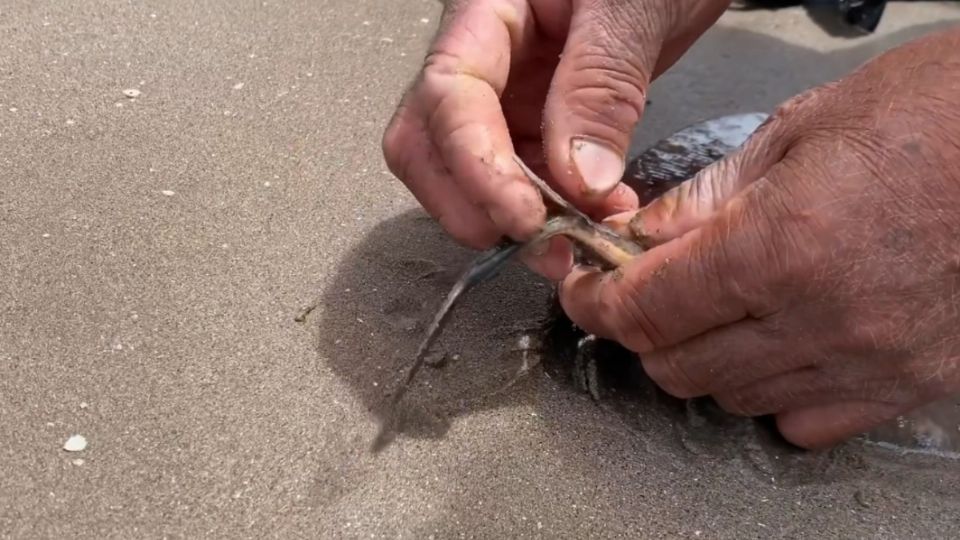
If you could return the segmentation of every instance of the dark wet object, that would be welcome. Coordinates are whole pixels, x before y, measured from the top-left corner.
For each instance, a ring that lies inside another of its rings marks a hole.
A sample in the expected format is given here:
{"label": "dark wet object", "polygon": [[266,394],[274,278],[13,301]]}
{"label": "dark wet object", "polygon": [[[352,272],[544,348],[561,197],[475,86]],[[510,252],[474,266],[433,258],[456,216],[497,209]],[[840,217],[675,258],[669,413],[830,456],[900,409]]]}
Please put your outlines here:
{"label": "dark wet object", "polygon": [[768,115],[761,113],[747,113],[716,118],[690,126],[655,144],[629,163],[622,181],[635,190],[642,204],[649,202],[668,190],[691,178],[699,171],[737,148],[766,120]]}
{"label": "dark wet object", "polygon": [[745,8],[774,9],[803,5],[809,8],[827,12],[848,26],[867,33],[874,32],[882,19],[888,0],[750,0],[739,0],[734,4]]}
{"label": "dark wet object", "polygon": [[868,32],[874,32],[878,26],[886,8],[887,0],[838,0],[838,8],[845,22],[849,25],[860,28]]}

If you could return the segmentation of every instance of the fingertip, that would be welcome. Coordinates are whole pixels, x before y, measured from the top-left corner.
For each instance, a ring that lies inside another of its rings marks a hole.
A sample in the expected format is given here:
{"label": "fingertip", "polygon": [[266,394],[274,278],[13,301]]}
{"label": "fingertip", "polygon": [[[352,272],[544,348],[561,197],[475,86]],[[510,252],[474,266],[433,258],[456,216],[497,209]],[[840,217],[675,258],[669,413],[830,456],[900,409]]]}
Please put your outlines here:
{"label": "fingertip", "polygon": [[639,243],[647,249],[666,242],[679,236],[686,230],[676,227],[670,220],[675,204],[675,198],[668,194],[635,212],[627,223],[630,235]]}
{"label": "fingertip", "polygon": [[827,449],[865,432],[888,420],[895,418],[901,412],[899,408],[887,403],[852,401],[812,407],[781,413],[776,416],[777,427],[783,437],[792,444],[808,450],[822,450]]}
{"label": "fingertip", "polygon": [[511,160],[513,167],[508,172],[504,171],[499,173],[507,177],[500,183],[503,187],[501,198],[491,201],[490,209],[492,218],[512,238],[519,241],[526,241],[538,233],[543,227],[547,218],[547,209],[539,190],[527,180]]}
{"label": "fingertip", "polygon": [[633,210],[617,213],[609,216],[601,223],[606,226],[621,236],[628,238],[634,236],[630,224],[637,212]]}
{"label": "fingertip", "polygon": [[407,149],[409,141],[416,140],[412,135],[411,121],[406,116],[406,109],[402,104],[385,128],[381,138],[381,150],[384,161],[388,169],[401,180],[405,180],[404,173],[411,153]]}
{"label": "fingertip", "polygon": [[526,241],[539,232],[546,220],[546,208],[539,192],[525,177],[513,158],[514,154],[505,125],[496,130],[482,123],[468,123],[447,137],[441,148],[443,159],[453,179],[471,201],[486,214],[502,233],[516,241]]}
{"label": "fingertip", "polygon": [[596,300],[599,296],[603,273],[597,268],[584,265],[574,265],[559,287],[559,299],[562,307],[575,323],[582,326],[584,322],[588,320],[588,314],[595,309]]}
{"label": "fingertip", "polygon": [[602,221],[614,215],[639,210],[639,198],[635,191],[629,186],[623,183],[619,183],[607,197],[599,202],[595,203],[588,202],[580,205],[584,212],[595,220]]}
{"label": "fingertip", "polygon": [[[542,227],[545,219],[545,212],[538,212],[534,210],[527,212],[520,211],[516,207],[515,200],[505,199],[506,204],[492,203],[482,205],[491,222],[505,235],[518,242],[524,242],[535,236]],[[523,207],[528,205],[518,205]]]}
{"label": "fingertip", "polygon": [[638,210],[640,202],[638,194],[629,186],[623,183],[619,183],[603,204],[608,214],[606,215]]}
{"label": "fingertip", "polygon": [[560,282],[565,279],[573,267],[574,257],[571,243],[566,238],[556,237],[547,241],[542,250],[526,253],[521,256],[524,263],[533,271],[554,283]]}
{"label": "fingertip", "polygon": [[828,449],[839,441],[836,435],[826,436],[822,433],[822,426],[813,426],[810,419],[811,413],[807,410],[785,412],[776,415],[777,429],[785,440],[796,447],[811,451]]}

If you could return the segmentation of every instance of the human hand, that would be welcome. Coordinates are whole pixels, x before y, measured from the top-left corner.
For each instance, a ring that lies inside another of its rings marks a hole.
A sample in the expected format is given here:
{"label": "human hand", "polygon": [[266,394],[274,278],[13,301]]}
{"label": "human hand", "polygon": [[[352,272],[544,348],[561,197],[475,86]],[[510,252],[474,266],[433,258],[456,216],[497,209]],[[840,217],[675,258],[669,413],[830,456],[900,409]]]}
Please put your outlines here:
{"label": "human hand", "polygon": [[960,121],[960,29],[925,38],[880,56],[841,81],[812,90],[786,104],[739,150],[631,216],[614,216],[608,221],[623,232],[628,229],[653,247],[614,273],[577,269],[562,284],[561,301],[572,320],[586,331],[617,341],[640,354],[646,373],[668,393],[683,398],[711,395],[727,411],[745,416],[775,415],[780,432],[798,447],[815,448],[833,445],[919,406],[960,391]]}
{"label": "human hand", "polygon": [[[384,135],[383,146],[387,164],[423,206],[457,241],[476,249],[489,248],[505,235],[517,240],[528,240],[544,224],[546,211],[539,193],[525,178],[512,158],[517,155],[570,201],[595,218],[638,208],[637,195],[620,183],[630,137],[643,112],[648,83],[677,60],[729,5],[730,0],[448,0],[438,33],[418,77],[403,98]],[[573,259],[567,242],[556,238],[531,267],[557,281],[568,273]]]}

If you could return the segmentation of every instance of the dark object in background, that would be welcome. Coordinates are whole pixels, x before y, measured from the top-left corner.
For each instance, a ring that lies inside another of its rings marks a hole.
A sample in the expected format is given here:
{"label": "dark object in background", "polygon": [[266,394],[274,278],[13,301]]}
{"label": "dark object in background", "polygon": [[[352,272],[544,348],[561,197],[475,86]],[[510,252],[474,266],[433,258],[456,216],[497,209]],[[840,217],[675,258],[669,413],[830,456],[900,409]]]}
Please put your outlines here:
{"label": "dark object in background", "polygon": [[887,4],[887,0],[839,0],[838,5],[839,10],[845,22],[850,25],[860,28],[868,32],[874,32],[879,24]]}
{"label": "dark object in background", "polygon": [[752,0],[739,0],[734,3],[745,8],[774,9],[802,5],[811,8],[825,9],[829,10],[845,24],[858,29],[864,32],[871,33],[875,31],[881,20],[888,0]]}

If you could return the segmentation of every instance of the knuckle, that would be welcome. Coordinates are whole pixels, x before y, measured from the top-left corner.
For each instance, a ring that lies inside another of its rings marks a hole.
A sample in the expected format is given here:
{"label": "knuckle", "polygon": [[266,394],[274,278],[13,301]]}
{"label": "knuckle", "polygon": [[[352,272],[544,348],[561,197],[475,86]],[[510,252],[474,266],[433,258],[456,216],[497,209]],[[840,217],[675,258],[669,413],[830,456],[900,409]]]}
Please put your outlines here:
{"label": "knuckle", "polygon": [[436,147],[441,155],[445,156],[451,168],[459,174],[477,178],[477,188],[496,181],[494,157],[488,128],[472,117],[450,113],[450,108],[438,108],[432,114],[429,123]]}
{"label": "knuckle", "polygon": [[802,108],[803,104],[810,100],[815,94],[816,90],[807,90],[788,99],[777,106],[767,121],[760,127],[763,128],[773,125],[778,122],[782,122],[790,119]]}
{"label": "knuckle", "polygon": [[843,309],[835,323],[829,339],[830,349],[841,355],[857,354],[868,351],[886,354],[895,353],[910,354],[909,344],[902,339],[910,325],[903,325],[895,318],[866,315],[861,310]]}
{"label": "knuckle", "polygon": [[504,233],[514,238],[518,238],[527,239],[533,237],[541,227],[542,223],[541,215],[536,212],[531,212],[520,214],[513,212],[504,211],[490,203],[487,207],[492,220],[499,226]]}
{"label": "knuckle", "polygon": [[836,93],[841,83],[835,81],[825,83],[802,92],[793,96],[779,104],[768,118],[755,132],[759,134],[779,136],[784,132],[789,130],[795,132],[801,130],[803,126],[810,124],[816,118],[821,118],[830,114],[824,112],[824,106],[836,101],[830,98]]}
{"label": "knuckle", "polygon": [[424,59],[422,73],[424,81],[438,77],[453,76],[459,73],[460,58],[458,56],[438,47],[434,47],[427,54]]}
{"label": "knuckle", "polygon": [[643,352],[667,344],[667,340],[657,323],[658,313],[643,301],[641,286],[637,281],[620,278],[624,280],[618,290],[610,294],[611,312],[617,315],[622,342],[628,346],[636,352]]}
{"label": "knuckle", "polygon": [[829,257],[827,248],[824,244],[824,239],[830,236],[807,223],[805,217],[793,211],[787,210],[775,216],[763,216],[755,220],[763,219],[764,223],[756,225],[756,242],[760,248],[760,263],[769,269],[768,290],[784,302],[789,297],[812,293],[821,286],[818,279],[811,279],[824,264]]}
{"label": "knuckle", "polygon": [[457,57],[447,53],[434,51],[429,54],[419,75],[414,92],[419,103],[434,116],[440,111],[449,111],[459,95],[456,91],[458,78],[471,77],[468,73],[462,72],[459,66]]}
{"label": "knuckle", "polygon": [[734,392],[718,393],[713,396],[714,401],[726,412],[735,416],[750,417],[761,415],[769,412],[757,398],[748,396],[742,393]]}
{"label": "knuckle", "polygon": [[403,129],[402,123],[399,115],[394,117],[388,125],[384,132],[381,143],[382,151],[388,169],[397,176],[402,178],[404,176],[405,160],[403,159],[404,153],[401,147],[403,138],[401,136]]}
{"label": "knuckle", "polygon": [[[795,204],[779,183],[761,180],[738,205],[731,205],[731,217],[722,224],[720,243],[724,248],[712,251],[714,259],[711,268],[728,268],[728,273],[717,278],[725,278],[732,285],[728,288],[749,308],[751,315],[762,318],[779,310],[784,303],[796,297],[815,292],[810,289],[822,286],[819,279],[812,279],[830,256],[825,240],[830,238],[812,216],[792,208]],[[758,276],[757,269],[762,269]]]}
{"label": "knuckle", "polygon": [[619,131],[626,132],[631,131],[641,117],[644,109],[646,96],[645,87],[646,76],[625,57],[612,54],[602,48],[592,49],[578,55],[572,62],[568,89],[564,100],[569,108],[576,114],[585,119],[613,127]]}
{"label": "knuckle", "polygon": [[604,83],[595,83],[589,86],[582,85],[568,92],[566,102],[571,112],[580,118],[594,124],[593,129],[603,130],[596,135],[608,139],[616,139],[618,135],[629,133],[639,121],[642,114],[642,106],[625,97],[616,87],[617,85],[610,82]]}
{"label": "knuckle", "polygon": [[707,395],[700,385],[696,384],[683,367],[681,355],[676,350],[670,351],[660,351],[656,353],[641,356],[641,361],[648,376],[664,391],[670,395],[679,399],[689,399]]}
{"label": "knuckle", "polygon": [[500,237],[495,229],[488,224],[468,222],[458,216],[453,216],[449,214],[443,214],[438,218],[438,222],[453,239],[462,245],[471,249],[478,250],[488,249],[494,245]]}
{"label": "knuckle", "polygon": [[693,245],[693,252],[686,262],[689,268],[686,272],[694,282],[690,285],[697,290],[703,291],[706,298],[727,300],[726,296],[731,296],[741,305],[751,306],[755,302],[753,290],[754,285],[751,281],[749,288],[742,287],[736,278],[741,272],[737,265],[743,264],[743,258],[737,254],[737,243],[731,240],[729,229],[725,227],[709,233],[724,236],[720,238],[707,237],[704,241]]}
{"label": "knuckle", "polygon": [[824,94],[828,93],[835,87],[835,83],[827,83],[804,91],[786,100],[776,107],[770,119],[774,122],[788,120],[793,120],[800,114],[807,109],[812,102],[821,98]]}

